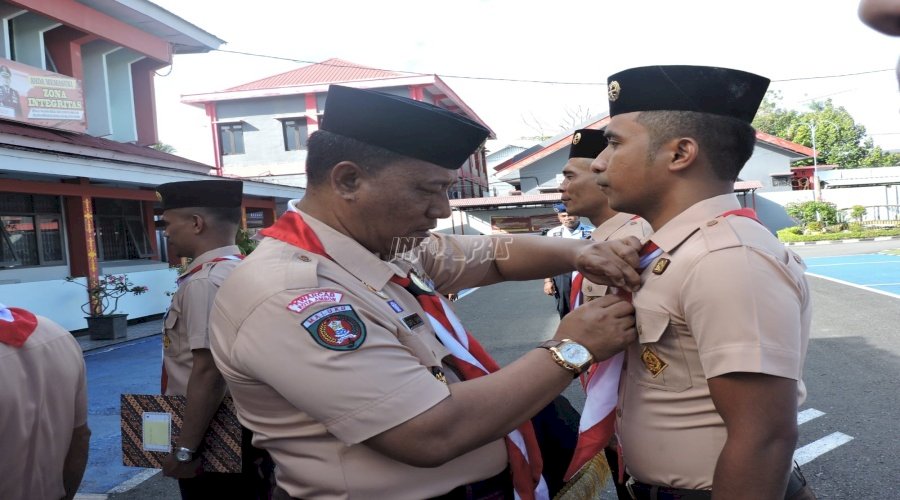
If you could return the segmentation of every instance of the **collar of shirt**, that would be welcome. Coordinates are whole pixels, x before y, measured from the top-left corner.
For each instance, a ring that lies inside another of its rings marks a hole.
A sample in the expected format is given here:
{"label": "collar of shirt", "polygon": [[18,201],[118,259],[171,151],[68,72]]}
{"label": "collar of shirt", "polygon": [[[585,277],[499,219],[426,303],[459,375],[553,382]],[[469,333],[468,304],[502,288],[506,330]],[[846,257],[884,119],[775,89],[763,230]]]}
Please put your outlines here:
{"label": "collar of shirt", "polygon": [[216,258],[239,254],[242,252],[236,244],[227,246],[216,248],[203,253],[192,260],[185,270],[179,277],[180,278],[184,276],[194,269]]}
{"label": "collar of shirt", "polygon": [[570,238],[582,238],[584,232],[589,232],[593,229],[591,227],[587,226],[583,223],[580,223],[577,227],[571,230],[564,226],[560,226],[563,232],[563,237]]}
{"label": "collar of shirt", "polygon": [[727,211],[741,209],[740,205],[735,194],[725,194],[706,199],[696,203],[673,218],[652,235],[650,239],[660,248],[667,253],[671,253],[703,224]]}
{"label": "collar of shirt", "polygon": [[328,256],[341,267],[358,279],[377,290],[381,290],[393,275],[405,276],[406,272],[394,264],[382,260],[350,237],[338,231],[308,214],[296,208],[293,200],[289,206],[289,210],[299,213],[314,232],[319,239]]}
{"label": "collar of shirt", "polygon": [[634,217],[634,215],[625,213],[616,213],[593,230],[592,239],[599,241],[606,241],[615,231],[629,223]]}

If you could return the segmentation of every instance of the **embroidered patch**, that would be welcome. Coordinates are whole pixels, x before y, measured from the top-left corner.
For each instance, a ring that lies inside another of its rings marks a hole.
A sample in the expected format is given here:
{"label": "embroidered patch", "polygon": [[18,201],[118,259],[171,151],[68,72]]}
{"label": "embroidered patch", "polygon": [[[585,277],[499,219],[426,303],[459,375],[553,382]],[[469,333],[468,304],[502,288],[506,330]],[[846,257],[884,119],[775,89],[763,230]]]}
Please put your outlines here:
{"label": "embroidered patch", "polygon": [[641,359],[654,378],[658,375],[669,365],[648,347],[644,347],[641,355]]}
{"label": "embroidered patch", "polygon": [[339,351],[347,351],[359,349],[366,337],[366,330],[364,324],[351,305],[337,305],[317,312],[306,319],[302,325],[311,335],[318,344],[326,348]]}
{"label": "embroidered patch", "polygon": [[296,297],[287,305],[287,309],[299,313],[311,306],[317,303],[324,302],[340,302],[343,296],[343,293],[332,291],[322,290],[309,293]]}
{"label": "embroidered patch", "polygon": [[666,258],[660,258],[654,266],[652,270],[653,274],[660,275],[664,273],[670,263],[670,260]]}
{"label": "embroidered patch", "polygon": [[414,313],[410,315],[403,318],[404,323],[411,329],[421,326],[425,323],[419,315]]}
{"label": "embroidered patch", "polygon": [[393,300],[389,300],[388,303],[393,310],[397,313],[403,312],[404,310],[397,302]]}
{"label": "embroidered patch", "polygon": [[164,349],[168,349],[171,344],[171,340],[168,334],[164,332],[163,337],[163,345]]}

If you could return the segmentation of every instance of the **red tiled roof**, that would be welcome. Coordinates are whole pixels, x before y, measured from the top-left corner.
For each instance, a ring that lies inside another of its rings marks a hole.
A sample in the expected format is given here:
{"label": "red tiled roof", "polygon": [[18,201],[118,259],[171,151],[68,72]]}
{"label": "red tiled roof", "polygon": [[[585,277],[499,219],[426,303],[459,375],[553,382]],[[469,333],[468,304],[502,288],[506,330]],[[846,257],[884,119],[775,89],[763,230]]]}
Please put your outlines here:
{"label": "red tiled roof", "polygon": [[758,140],[771,144],[776,146],[812,158],[814,151],[810,148],[763,132],[757,131],[756,136]]}
{"label": "red tiled roof", "polygon": [[363,66],[336,58],[328,59],[328,60],[230,88],[225,91],[238,91],[267,89],[327,83],[389,78],[409,76],[401,73]]}
{"label": "red tiled roof", "polygon": [[209,169],[214,168],[208,165],[148,147],[129,143],[123,143],[107,139],[72,132],[36,127],[14,122],[0,120],[0,134],[9,134],[34,139],[70,144],[70,145],[110,151],[158,160],[179,163],[194,166],[201,166]]}

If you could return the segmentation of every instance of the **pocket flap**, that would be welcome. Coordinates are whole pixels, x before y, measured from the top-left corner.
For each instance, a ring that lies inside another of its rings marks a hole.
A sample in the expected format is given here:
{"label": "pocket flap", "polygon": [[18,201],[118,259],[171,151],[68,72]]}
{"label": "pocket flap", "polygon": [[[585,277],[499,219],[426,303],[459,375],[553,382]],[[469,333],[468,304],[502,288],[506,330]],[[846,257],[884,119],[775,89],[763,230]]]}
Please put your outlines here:
{"label": "pocket flap", "polygon": [[164,329],[173,329],[177,322],[178,316],[175,311],[169,310],[166,314],[164,321]]}
{"label": "pocket flap", "polygon": [[669,325],[670,320],[669,313],[662,311],[658,311],[641,308],[636,308],[636,327],[638,335],[638,341],[642,344],[658,342]]}

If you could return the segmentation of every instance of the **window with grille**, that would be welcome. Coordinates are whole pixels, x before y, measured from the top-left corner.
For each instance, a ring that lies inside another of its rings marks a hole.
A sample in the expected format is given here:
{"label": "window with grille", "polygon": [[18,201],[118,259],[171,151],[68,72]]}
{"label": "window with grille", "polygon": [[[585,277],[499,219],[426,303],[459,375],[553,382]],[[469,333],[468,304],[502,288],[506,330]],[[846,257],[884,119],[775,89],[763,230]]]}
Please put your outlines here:
{"label": "window with grille", "polygon": [[282,124],[285,151],[304,150],[307,148],[307,141],[308,135],[306,117],[281,120]]}
{"label": "window with grille", "polygon": [[53,196],[4,193],[0,200],[0,267],[36,266],[65,264],[62,213],[60,198]]}
{"label": "window with grille", "polygon": [[102,261],[128,260],[152,257],[153,253],[145,223],[141,202],[134,200],[124,200],[96,198],[94,202],[94,215],[96,238],[98,253],[98,259]]}

